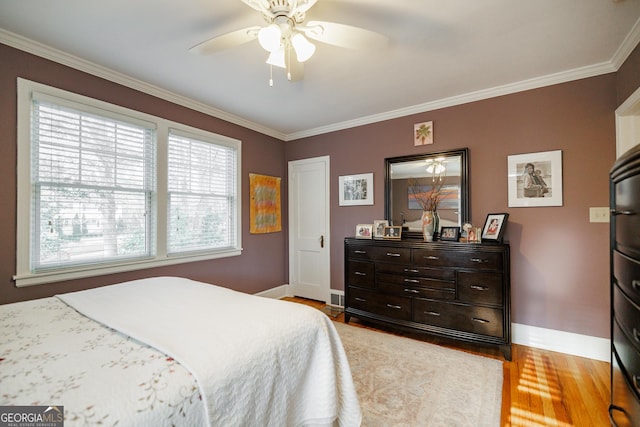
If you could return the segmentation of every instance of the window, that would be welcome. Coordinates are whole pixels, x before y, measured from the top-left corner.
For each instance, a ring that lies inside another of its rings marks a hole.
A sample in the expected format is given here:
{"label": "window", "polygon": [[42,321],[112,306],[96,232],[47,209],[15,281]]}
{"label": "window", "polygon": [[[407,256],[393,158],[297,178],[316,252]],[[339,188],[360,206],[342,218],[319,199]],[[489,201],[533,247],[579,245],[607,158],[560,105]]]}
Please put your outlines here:
{"label": "window", "polygon": [[169,134],[168,177],[168,219],[169,223],[168,242],[168,252],[173,253],[225,248],[232,246],[235,239],[235,231],[228,219],[235,217],[235,177],[236,153],[233,148],[209,143],[183,135],[172,129]]}
{"label": "window", "polygon": [[21,286],[240,254],[240,197],[239,186],[240,142],[235,140],[28,81],[19,79],[18,208],[17,265],[16,284]]}

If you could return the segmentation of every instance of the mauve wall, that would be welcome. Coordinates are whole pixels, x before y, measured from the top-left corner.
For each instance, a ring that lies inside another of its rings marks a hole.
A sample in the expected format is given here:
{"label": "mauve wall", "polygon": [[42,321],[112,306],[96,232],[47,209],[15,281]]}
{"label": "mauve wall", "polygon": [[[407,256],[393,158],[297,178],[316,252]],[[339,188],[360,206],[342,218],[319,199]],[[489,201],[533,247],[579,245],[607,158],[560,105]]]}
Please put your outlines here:
{"label": "mauve wall", "polygon": [[617,80],[617,106],[621,104],[640,87],[640,45],[638,45],[632,52],[620,68],[616,74]]}
{"label": "mauve wall", "polygon": [[[471,221],[481,227],[488,213],[506,212],[510,214],[505,239],[511,244],[512,322],[600,337],[609,337],[609,282],[608,223],[589,223],[589,207],[608,206],[608,173],[615,157],[615,141],[616,75],[601,76],[461,105],[291,142],[286,147],[287,161],[329,154],[331,165],[331,288],[343,289],[343,238],[354,235],[354,225],[384,218],[384,158],[388,157],[469,147]],[[507,196],[507,155],[562,149],[563,157],[564,203],[563,207],[509,208]],[[342,175],[374,172],[374,206],[338,207],[338,177]],[[431,146],[413,147],[413,124],[433,120],[435,143]]]}
{"label": "mauve wall", "polygon": [[[18,50],[0,44],[0,235],[2,239],[0,246],[0,304],[48,296],[59,293],[99,286],[155,275],[177,275],[220,285],[250,293],[254,293],[285,284],[288,279],[286,259],[286,205],[284,205],[283,232],[258,235],[249,235],[249,173],[258,173],[286,178],[286,165],[283,142],[250,130],[136,91]],[[16,77],[20,77],[147,113],[237,139],[242,140],[242,223],[243,252],[241,256],[78,280],[20,288],[16,288],[12,280],[15,273],[16,253]]]}

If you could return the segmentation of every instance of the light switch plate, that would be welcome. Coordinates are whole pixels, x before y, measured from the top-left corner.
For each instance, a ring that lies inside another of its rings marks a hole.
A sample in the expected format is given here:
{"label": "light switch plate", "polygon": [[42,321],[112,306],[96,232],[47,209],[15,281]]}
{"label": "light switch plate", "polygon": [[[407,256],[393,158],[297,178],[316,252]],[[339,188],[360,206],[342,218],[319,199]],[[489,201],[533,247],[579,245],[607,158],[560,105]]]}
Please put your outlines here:
{"label": "light switch plate", "polygon": [[589,217],[591,223],[606,223],[610,222],[610,209],[607,207],[589,207]]}

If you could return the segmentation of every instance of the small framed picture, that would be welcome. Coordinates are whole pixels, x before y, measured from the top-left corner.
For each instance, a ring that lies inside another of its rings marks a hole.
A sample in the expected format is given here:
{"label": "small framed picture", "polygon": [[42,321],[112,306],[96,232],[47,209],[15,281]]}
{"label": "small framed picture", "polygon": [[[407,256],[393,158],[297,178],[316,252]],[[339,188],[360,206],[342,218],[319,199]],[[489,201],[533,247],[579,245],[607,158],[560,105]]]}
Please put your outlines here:
{"label": "small framed picture", "polygon": [[384,231],[385,227],[389,226],[389,224],[387,220],[374,220],[373,229],[373,237],[376,238],[380,238],[384,237]]}
{"label": "small framed picture", "polygon": [[460,237],[460,227],[452,227],[446,226],[448,227],[441,227],[440,236],[440,240],[443,241],[458,241]]}
{"label": "small framed picture", "polygon": [[369,205],[373,205],[374,203],[373,173],[339,176],[339,206]]}
{"label": "small framed picture", "polygon": [[503,235],[505,230],[507,221],[509,214],[507,213],[491,213],[493,214],[488,214],[483,228],[481,237],[482,241],[487,241],[502,242]]}
{"label": "small framed picture", "polygon": [[372,239],[373,231],[373,224],[358,224],[356,227],[356,238],[365,239]]}
{"label": "small framed picture", "polygon": [[402,230],[402,226],[388,226],[384,228],[383,238],[388,239],[401,239]]}

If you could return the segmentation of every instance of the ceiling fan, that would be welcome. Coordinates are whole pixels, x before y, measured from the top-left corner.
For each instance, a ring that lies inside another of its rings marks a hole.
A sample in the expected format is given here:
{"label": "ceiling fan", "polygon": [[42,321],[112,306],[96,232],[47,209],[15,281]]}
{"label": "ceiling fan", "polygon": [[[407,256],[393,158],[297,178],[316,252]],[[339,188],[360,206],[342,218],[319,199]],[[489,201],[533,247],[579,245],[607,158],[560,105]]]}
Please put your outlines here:
{"label": "ceiling fan", "polygon": [[[372,48],[384,46],[388,40],[385,36],[375,32],[352,26],[330,22],[318,21],[310,21],[305,24],[306,13],[318,0],[240,0],[245,4],[262,13],[267,25],[244,28],[209,39],[190,48],[190,52],[201,54],[209,54],[258,39],[261,45],[269,54],[266,63],[272,66],[284,68],[290,81],[301,80],[303,73],[303,65],[315,52],[315,45],[309,39],[332,45],[349,48]],[[273,79],[271,74],[270,85],[273,86]],[[291,61],[294,53],[296,59]]]}

